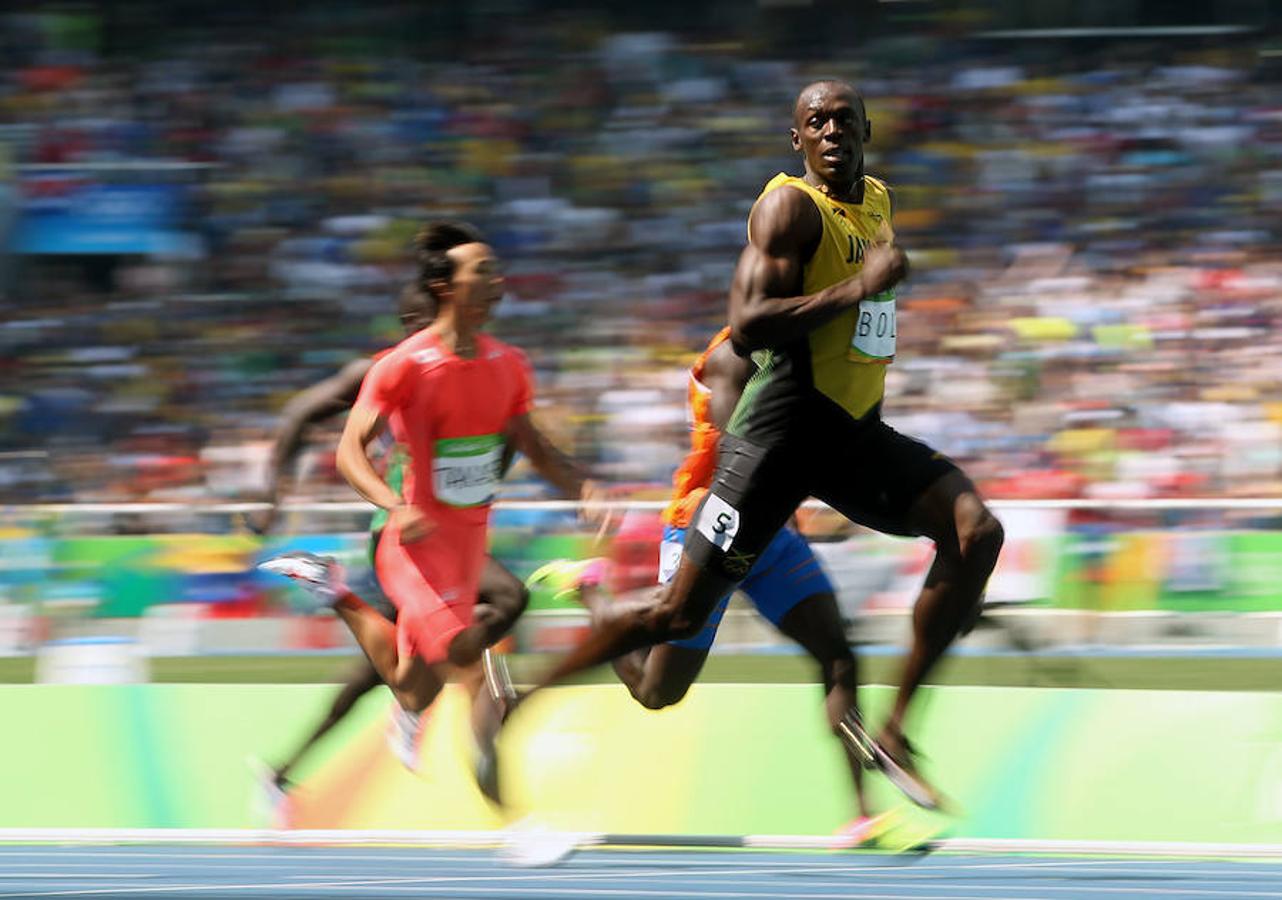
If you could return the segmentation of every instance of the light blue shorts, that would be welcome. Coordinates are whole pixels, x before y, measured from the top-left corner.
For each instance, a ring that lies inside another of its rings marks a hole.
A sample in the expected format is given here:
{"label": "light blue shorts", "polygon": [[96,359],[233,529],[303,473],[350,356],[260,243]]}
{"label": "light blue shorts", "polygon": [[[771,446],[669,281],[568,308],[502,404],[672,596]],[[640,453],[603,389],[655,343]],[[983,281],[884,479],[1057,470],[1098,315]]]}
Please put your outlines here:
{"label": "light blue shorts", "polygon": [[[738,587],[751,601],[762,616],[778,627],[787,613],[808,597],[824,593],[834,593],[833,585],[804,537],[791,527],[784,527],[772,539]],[[685,530],[669,525],[664,528],[660,552],[659,582],[667,583],[676,572],[685,538]],[[730,598],[729,593],[716,606],[702,630],[692,638],[669,642],[674,646],[704,650],[711,648]]]}

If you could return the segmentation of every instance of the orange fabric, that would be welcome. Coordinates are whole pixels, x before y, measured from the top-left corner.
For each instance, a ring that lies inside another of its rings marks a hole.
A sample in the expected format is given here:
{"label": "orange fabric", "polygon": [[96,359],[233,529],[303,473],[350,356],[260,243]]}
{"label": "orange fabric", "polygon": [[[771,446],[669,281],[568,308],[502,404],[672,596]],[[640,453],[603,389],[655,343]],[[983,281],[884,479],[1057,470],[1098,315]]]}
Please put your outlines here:
{"label": "orange fabric", "polygon": [[663,523],[679,528],[687,528],[715,472],[720,432],[710,420],[710,392],[702,380],[708,358],[715,349],[729,339],[730,330],[728,326],[719,331],[695,362],[691,369],[688,390],[688,404],[691,423],[691,449],[673,477],[674,490],[672,500],[662,514]]}

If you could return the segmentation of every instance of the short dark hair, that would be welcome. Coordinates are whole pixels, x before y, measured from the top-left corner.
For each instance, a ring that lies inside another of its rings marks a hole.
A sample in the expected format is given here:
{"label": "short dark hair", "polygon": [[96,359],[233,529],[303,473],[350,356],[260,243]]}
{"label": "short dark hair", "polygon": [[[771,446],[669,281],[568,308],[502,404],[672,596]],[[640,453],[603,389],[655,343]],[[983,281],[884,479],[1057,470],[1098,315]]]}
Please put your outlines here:
{"label": "short dark hair", "polygon": [[484,241],[480,232],[470,224],[444,221],[426,223],[419,231],[414,240],[414,250],[418,268],[418,288],[434,297],[429,284],[436,281],[450,281],[454,271],[453,261],[447,256],[448,251],[460,245]]}

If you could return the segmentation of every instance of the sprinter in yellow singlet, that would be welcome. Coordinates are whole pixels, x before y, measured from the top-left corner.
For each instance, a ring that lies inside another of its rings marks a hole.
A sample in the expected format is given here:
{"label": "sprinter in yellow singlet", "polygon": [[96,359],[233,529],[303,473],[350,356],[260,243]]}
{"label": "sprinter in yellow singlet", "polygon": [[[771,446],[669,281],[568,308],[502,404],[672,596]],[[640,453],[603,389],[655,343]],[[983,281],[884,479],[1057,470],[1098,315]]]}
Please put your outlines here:
{"label": "sprinter in yellow singlet", "polygon": [[719,443],[717,473],[688,531],[678,571],[666,587],[649,600],[612,604],[610,616],[594,617],[593,630],[539,683],[544,685],[642,646],[695,635],[728,589],[743,579],[780,527],[807,496],[817,496],[854,521],[890,534],[926,536],[936,543],[936,556],[913,612],[914,636],[893,710],[875,741],[852,710],[842,732],[851,747],[921,806],[937,807],[939,795],[917,773],[902,723],[910,698],[951,641],[974,618],[1003,541],[1003,531],[968,479],[950,460],[923,444],[894,431],[880,419],[886,368],[896,353],[895,285],[906,275],[906,256],[893,242],[891,193],[884,184],[864,171],[863,146],[872,134],[862,97],[846,82],[820,81],[803,88],[795,104],[790,143],[804,159],[803,176],[778,175],[769,181],[750,214],[747,244],[737,266],[728,303],[732,340],[737,353],[750,355],[756,366]]}

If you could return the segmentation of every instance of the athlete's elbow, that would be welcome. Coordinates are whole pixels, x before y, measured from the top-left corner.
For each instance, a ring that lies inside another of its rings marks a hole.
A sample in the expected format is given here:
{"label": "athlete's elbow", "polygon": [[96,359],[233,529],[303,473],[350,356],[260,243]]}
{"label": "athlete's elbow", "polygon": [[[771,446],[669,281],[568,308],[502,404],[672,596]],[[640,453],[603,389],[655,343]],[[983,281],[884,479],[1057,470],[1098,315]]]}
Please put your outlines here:
{"label": "athlete's elbow", "polygon": [[749,310],[736,310],[731,312],[729,319],[731,331],[731,339],[735,347],[751,351],[766,348],[766,324],[762,318]]}

